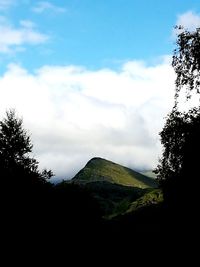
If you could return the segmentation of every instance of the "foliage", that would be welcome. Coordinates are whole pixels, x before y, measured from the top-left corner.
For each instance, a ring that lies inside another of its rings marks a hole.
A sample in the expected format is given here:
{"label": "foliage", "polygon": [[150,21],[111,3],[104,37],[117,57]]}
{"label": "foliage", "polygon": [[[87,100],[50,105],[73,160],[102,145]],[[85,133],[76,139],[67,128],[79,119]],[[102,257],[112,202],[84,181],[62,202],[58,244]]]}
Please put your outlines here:
{"label": "foliage", "polygon": [[113,213],[109,218],[111,219],[117,216],[122,215],[133,213],[134,213],[140,209],[148,206],[155,205],[159,204],[163,202],[163,194],[161,189],[148,189],[143,192],[142,196],[138,197],[137,199],[133,200],[126,198],[121,201],[116,207]]}
{"label": "foliage", "polygon": [[125,202],[129,203],[135,200],[145,194],[146,190],[147,189],[143,189],[131,186],[125,186],[105,181],[98,181],[94,182],[90,182],[83,184],[82,183],[82,187],[86,189],[98,202],[101,206],[103,215],[107,217],[116,212],[116,210],[124,210],[123,206],[125,206],[120,202]]}
{"label": "foliage", "polygon": [[[187,112],[181,112],[174,109],[168,116],[165,126],[160,134],[161,138],[161,142],[164,147],[164,151],[156,170],[157,176],[161,186],[163,189],[164,197],[166,204],[176,206],[176,204],[181,205],[187,200],[188,204],[192,202],[194,207],[195,200],[194,200],[196,193],[199,173],[198,168],[198,154],[200,150],[200,142],[199,138],[200,134],[200,107],[191,109]],[[190,183],[192,190],[189,190],[188,186]]]}
{"label": "foliage", "polygon": [[52,171],[44,170],[41,173],[38,169],[38,164],[37,160],[30,156],[33,146],[31,142],[30,136],[27,131],[23,127],[23,122],[21,118],[17,118],[16,114],[14,110],[10,110],[6,112],[6,116],[0,123],[0,169],[3,177],[10,179],[18,178],[17,184],[23,178],[33,177],[38,178],[38,181],[44,181],[49,178],[53,175]]}
{"label": "foliage", "polygon": [[[195,198],[196,194],[198,180],[198,154],[200,150],[200,106],[192,108],[186,112],[182,112],[178,110],[178,97],[181,90],[185,87],[187,94],[187,99],[190,98],[193,92],[199,93],[200,77],[200,28],[193,32],[190,32],[182,29],[182,32],[178,35],[177,44],[177,49],[175,50],[172,64],[177,75],[176,82],[175,104],[173,109],[168,116],[164,127],[160,134],[161,138],[161,142],[164,148],[162,157],[155,171],[163,189],[165,204],[176,207],[180,210],[186,208],[186,205],[194,206],[196,202]],[[192,190],[187,188],[189,183],[192,187]]]}
{"label": "foliage", "polygon": [[92,158],[86,165],[70,182],[81,186],[87,190],[97,201],[101,207],[102,213],[105,219],[111,218],[114,216],[124,213],[129,207],[131,203],[135,201],[139,198],[143,196],[149,190],[153,187],[153,188],[157,187],[157,181],[151,178],[145,176],[137,172],[125,167],[110,161],[100,158]]}
{"label": "foliage", "polygon": [[199,89],[200,81],[200,77],[199,73],[200,69],[200,28],[198,28],[194,31],[190,32],[179,26],[180,27],[176,27],[181,31],[177,38],[177,47],[174,52],[173,60],[172,65],[174,69],[177,76],[176,79],[176,98],[178,97],[180,90],[185,86],[187,90],[187,97],[190,98],[191,96],[191,91],[196,90],[197,93],[200,93]]}
{"label": "foliage", "polygon": [[161,138],[161,142],[164,148],[163,154],[159,164],[156,170],[157,176],[157,178],[161,181],[168,179],[176,174],[180,173],[181,167],[182,169],[183,157],[183,149],[185,141],[187,120],[186,122],[187,113],[184,117],[184,114],[174,109],[168,116],[164,127],[161,133],[160,134]]}
{"label": "foliage", "polygon": [[4,167],[8,169],[14,165],[20,165],[25,167],[23,168],[29,168],[34,171],[36,168],[37,161],[31,159],[26,155],[31,152],[33,147],[30,141],[30,136],[28,136],[26,131],[22,128],[22,120],[16,118],[15,113],[13,110],[6,112],[6,118],[1,121],[0,122],[0,153],[1,161],[3,161]]}
{"label": "foliage", "polygon": [[145,207],[152,205],[156,205],[160,203],[162,203],[163,199],[163,194],[161,190],[159,189],[152,189],[154,190],[149,190],[149,192],[148,192],[141,197],[136,200],[137,201],[132,202],[128,209],[127,208],[126,213],[134,212],[139,209]]}

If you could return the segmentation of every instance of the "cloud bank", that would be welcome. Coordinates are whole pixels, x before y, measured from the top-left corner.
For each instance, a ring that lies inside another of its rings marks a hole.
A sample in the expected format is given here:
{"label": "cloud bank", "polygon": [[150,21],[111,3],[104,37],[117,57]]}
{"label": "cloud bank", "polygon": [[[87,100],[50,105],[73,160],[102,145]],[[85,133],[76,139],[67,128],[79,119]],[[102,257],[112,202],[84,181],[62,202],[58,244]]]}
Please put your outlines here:
{"label": "cloud bank", "polygon": [[158,133],[163,128],[164,118],[173,105],[174,85],[174,74],[166,56],[158,65],[150,66],[141,61],[131,61],[124,63],[118,71],[110,69],[101,69],[94,71],[78,66],[45,66],[39,69],[34,73],[29,73],[26,69],[14,64],[9,65],[6,72],[0,78],[0,114],[2,118],[6,109],[15,108],[19,116],[23,116],[25,128],[29,129],[33,139],[35,157],[39,160],[41,168],[51,168],[58,177],[71,178],[91,157],[98,156],[106,158],[136,169],[148,169],[156,166],[159,154],[161,150]]}

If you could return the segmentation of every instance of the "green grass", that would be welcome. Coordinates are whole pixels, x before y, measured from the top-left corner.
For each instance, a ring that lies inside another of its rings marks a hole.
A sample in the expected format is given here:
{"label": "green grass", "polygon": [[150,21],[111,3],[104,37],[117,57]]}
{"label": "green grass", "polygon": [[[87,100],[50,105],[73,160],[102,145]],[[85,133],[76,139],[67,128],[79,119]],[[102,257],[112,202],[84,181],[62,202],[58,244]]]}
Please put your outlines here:
{"label": "green grass", "polygon": [[106,218],[108,219],[112,219],[117,217],[134,213],[142,208],[144,208],[159,204],[163,202],[163,195],[161,190],[159,189],[149,189],[140,197],[133,201],[129,201],[131,200],[126,198],[116,205],[115,209],[113,209],[113,213],[108,215]]}
{"label": "green grass", "polygon": [[112,162],[104,159],[98,158],[92,158],[86,165],[72,180],[78,182],[83,182],[106,181],[112,183],[128,186],[132,186],[140,188],[157,187],[157,185],[156,181],[146,176],[135,171],[118,164]]}
{"label": "green grass", "polygon": [[161,203],[163,200],[163,194],[161,190],[159,189],[156,189],[152,190],[136,200],[137,201],[132,202],[128,209],[127,209],[126,213],[129,213],[134,211],[138,209],[143,207],[152,205]]}

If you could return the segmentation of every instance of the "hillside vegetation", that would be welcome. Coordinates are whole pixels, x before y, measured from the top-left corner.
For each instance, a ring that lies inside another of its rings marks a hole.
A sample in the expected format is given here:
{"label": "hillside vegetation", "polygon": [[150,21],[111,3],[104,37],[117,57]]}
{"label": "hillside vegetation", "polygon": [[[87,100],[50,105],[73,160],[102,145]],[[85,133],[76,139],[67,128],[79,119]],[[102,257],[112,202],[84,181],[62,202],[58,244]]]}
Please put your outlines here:
{"label": "hillside vegetation", "polygon": [[[100,206],[104,217],[109,220],[119,215],[122,215],[128,212],[133,212],[142,206],[153,204],[159,202],[158,198],[155,192],[157,192],[157,183],[155,179],[146,176],[128,168],[105,159],[95,157],[86,164],[84,168],[80,170],[70,182],[70,183],[79,185],[86,190],[96,199]],[[154,193],[150,192],[154,191]],[[137,201],[139,201],[137,205]]]}
{"label": "hillside vegetation", "polygon": [[127,186],[133,186],[138,188],[142,188],[142,189],[151,187],[156,188],[157,186],[157,182],[153,179],[137,172],[128,168],[110,161],[105,159],[99,158],[92,158],[86,165],[83,169],[78,172],[76,176],[72,179],[73,182],[84,183],[101,181],[105,181],[116,184]]}

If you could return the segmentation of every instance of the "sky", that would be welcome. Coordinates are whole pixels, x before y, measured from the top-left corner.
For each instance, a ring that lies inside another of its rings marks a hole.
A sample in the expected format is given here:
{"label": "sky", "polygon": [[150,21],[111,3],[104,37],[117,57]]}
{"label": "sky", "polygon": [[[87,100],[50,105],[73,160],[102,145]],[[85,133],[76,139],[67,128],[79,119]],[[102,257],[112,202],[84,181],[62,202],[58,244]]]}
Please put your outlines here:
{"label": "sky", "polygon": [[51,168],[57,177],[70,178],[85,165],[88,160],[95,156],[106,158],[129,167],[139,170],[155,168],[162,151],[159,136],[165,121],[166,116],[173,106],[174,86],[175,75],[171,66],[171,59],[175,46],[176,34],[174,30],[174,25],[181,25],[190,30],[200,27],[200,2],[196,0],[170,0],[166,1],[152,0],[52,0],[48,1],[24,0],[0,0],[0,118],[5,117],[5,111],[14,107],[18,116],[23,118],[24,126],[30,134],[34,146],[33,153],[40,163],[40,168]]}

